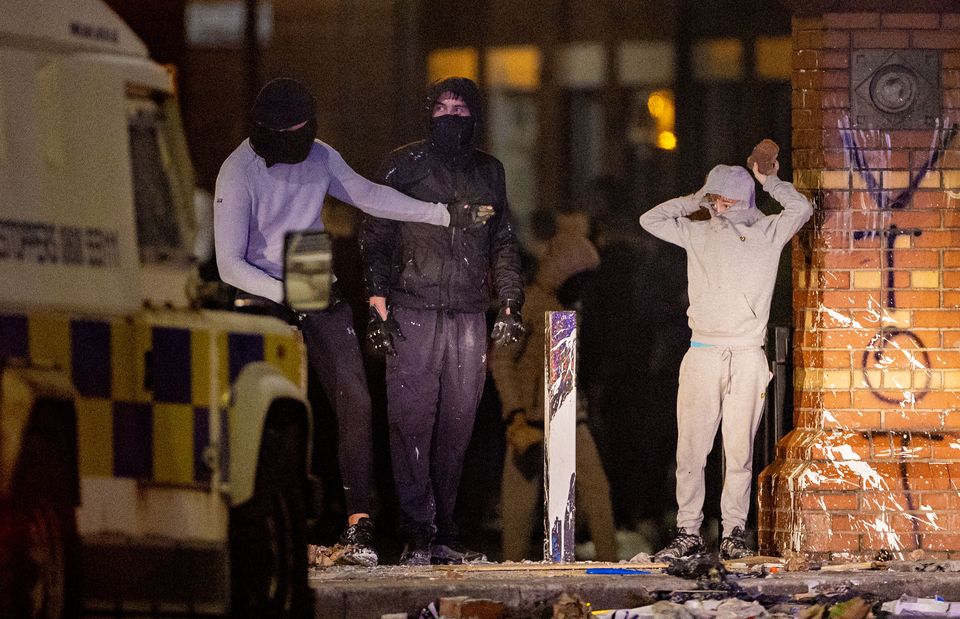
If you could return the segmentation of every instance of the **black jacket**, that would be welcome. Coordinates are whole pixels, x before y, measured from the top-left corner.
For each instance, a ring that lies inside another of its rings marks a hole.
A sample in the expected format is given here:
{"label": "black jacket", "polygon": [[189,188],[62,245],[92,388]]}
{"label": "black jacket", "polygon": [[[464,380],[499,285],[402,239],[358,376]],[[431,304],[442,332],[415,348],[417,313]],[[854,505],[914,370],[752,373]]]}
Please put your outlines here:
{"label": "black jacket", "polygon": [[504,170],[501,163],[489,154],[476,150],[463,165],[448,164],[432,153],[425,140],[396,149],[387,157],[380,174],[382,182],[420,200],[447,203],[460,199],[495,206],[495,215],[478,229],[461,229],[367,217],[361,229],[360,242],[364,263],[365,283],[368,295],[387,297],[389,305],[417,309],[442,309],[463,312],[482,312],[488,310],[492,291],[501,303],[511,300],[522,304],[523,294],[518,241],[513,230],[506,195]]}

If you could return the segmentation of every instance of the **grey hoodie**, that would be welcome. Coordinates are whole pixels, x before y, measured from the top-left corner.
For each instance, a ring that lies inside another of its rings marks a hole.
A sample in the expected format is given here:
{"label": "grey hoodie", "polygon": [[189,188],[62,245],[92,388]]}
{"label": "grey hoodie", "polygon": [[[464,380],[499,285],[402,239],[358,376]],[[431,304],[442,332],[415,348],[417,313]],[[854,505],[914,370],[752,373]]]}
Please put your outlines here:
{"label": "grey hoodie", "polygon": [[[785,208],[779,214],[764,216],[754,205],[754,177],[744,167],[719,165],[711,170],[704,185],[697,193],[669,200],[651,209],[640,217],[641,226],[655,236],[684,248],[687,253],[688,289],[690,304],[687,312],[693,340],[705,344],[728,346],[763,346],[780,255],[783,247],[813,214],[812,205],[791,184],[772,175],[768,176],[762,187]],[[718,194],[738,201],[721,215],[711,209],[711,220],[695,221],[686,217],[699,209],[706,193]]]}

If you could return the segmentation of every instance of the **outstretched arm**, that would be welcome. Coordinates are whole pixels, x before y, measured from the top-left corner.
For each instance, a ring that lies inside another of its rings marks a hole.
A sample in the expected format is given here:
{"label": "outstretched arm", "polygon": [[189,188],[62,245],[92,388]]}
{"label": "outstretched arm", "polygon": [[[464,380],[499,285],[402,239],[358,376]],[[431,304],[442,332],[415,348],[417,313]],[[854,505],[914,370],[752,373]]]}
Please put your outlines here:
{"label": "outstretched arm", "polygon": [[328,192],[337,199],[352,205],[370,215],[387,219],[447,226],[450,222],[450,216],[445,204],[424,202],[405,195],[390,187],[372,182],[355,172],[336,150],[326,144],[322,144],[323,150],[327,157],[326,164],[331,177]]}

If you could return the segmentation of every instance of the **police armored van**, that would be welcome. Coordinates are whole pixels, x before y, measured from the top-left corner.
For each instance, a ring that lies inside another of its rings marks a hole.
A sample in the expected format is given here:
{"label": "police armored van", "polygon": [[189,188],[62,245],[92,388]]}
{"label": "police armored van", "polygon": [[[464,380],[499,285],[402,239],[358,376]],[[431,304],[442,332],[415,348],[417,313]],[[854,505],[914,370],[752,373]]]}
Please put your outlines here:
{"label": "police armored van", "polygon": [[0,302],[0,617],[64,617],[81,613],[287,617],[308,612],[305,527],[311,418],[306,396],[304,351],[298,332],[278,319],[225,311],[192,309],[187,286],[192,272],[193,179],[170,72],[149,59],[144,43],[99,0],[6,0],[0,22]]}

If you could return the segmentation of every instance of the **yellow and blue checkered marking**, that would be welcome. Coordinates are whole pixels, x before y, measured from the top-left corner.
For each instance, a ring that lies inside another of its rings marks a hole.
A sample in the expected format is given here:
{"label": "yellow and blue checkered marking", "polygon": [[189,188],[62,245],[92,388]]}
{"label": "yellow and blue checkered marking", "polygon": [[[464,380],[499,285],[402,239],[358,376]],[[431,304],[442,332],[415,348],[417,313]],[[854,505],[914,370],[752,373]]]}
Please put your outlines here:
{"label": "yellow and blue checkered marking", "polygon": [[[81,475],[137,478],[161,483],[192,484],[209,482],[212,475],[204,457],[210,442],[211,393],[221,393],[249,362],[267,360],[296,382],[298,364],[297,349],[286,336],[249,333],[214,333],[210,330],[148,325],[122,317],[104,320],[51,313],[21,314],[0,314],[0,356],[29,359],[33,363],[67,369],[79,395],[77,404]],[[222,439],[219,456],[223,477],[228,480],[229,442]],[[214,377],[208,362],[213,346],[222,371]],[[221,415],[221,436],[227,437],[227,415]],[[219,387],[211,390],[212,380],[220,380]]]}
{"label": "yellow and blue checkered marking", "polygon": [[0,315],[0,356],[18,358],[26,358],[28,354],[28,328],[27,317],[24,315],[16,314],[14,315]]}

